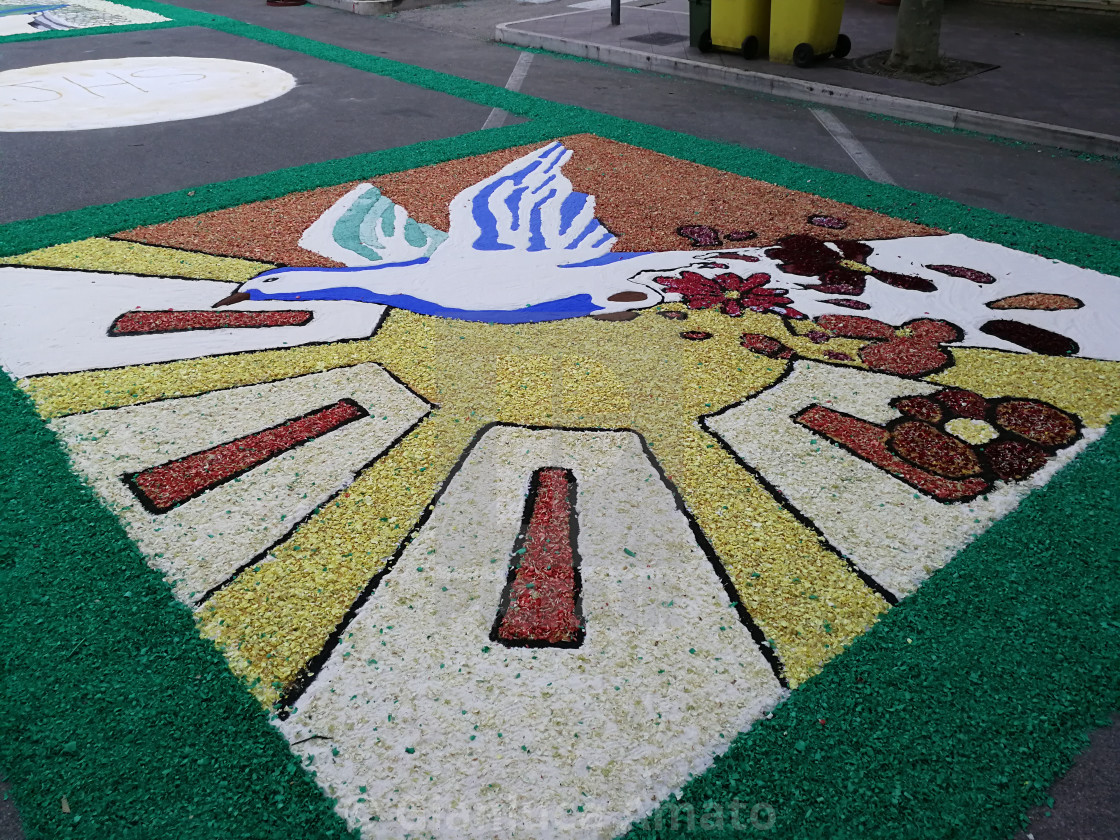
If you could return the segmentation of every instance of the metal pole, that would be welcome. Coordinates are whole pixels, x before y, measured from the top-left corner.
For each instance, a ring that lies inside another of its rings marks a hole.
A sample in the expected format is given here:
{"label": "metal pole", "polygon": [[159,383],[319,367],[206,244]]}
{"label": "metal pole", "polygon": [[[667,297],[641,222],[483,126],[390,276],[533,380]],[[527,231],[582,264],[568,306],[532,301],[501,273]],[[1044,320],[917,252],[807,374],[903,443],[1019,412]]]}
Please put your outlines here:
{"label": "metal pole", "polygon": [[611,25],[616,26],[620,25],[620,14],[621,0],[611,0]]}

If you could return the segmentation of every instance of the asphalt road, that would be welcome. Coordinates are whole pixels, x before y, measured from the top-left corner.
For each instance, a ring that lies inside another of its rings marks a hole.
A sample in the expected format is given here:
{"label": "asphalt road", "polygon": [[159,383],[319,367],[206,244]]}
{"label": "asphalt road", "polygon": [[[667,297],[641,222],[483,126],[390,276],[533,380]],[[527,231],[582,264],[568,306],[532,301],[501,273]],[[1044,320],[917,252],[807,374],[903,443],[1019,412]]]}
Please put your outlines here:
{"label": "asphalt road", "polygon": [[[870,170],[904,187],[1021,218],[1120,239],[1120,161],[1080,156],[1061,150],[912,125],[839,110],[819,114],[806,105],[727,88],[545,55],[533,55],[519,89],[525,93],[703,137],[767,150],[788,159],[834,171],[860,175]],[[96,144],[81,151],[54,136],[35,135],[0,158],[0,180],[18,186],[0,211],[0,222],[117,200],[145,192],[150,194],[462,132],[483,126],[489,111],[382,79],[377,90],[349,79],[355,71],[289,53],[277,63],[309,80],[314,89],[258,108],[269,109],[265,131],[254,109],[238,114],[163,126],[102,130]],[[496,85],[506,85],[522,53],[489,40],[496,23],[566,11],[569,0],[527,4],[506,0],[472,0],[368,18],[317,6],[275,9],[255,0],[171,0],[175,5],[213,13]],[[188,32],[176,31],[82,37],[90,57],[138,47],[154,50],[163,38],[184,35],[186,47],[230,57],[219,36],[197,45]],[[13,44],[0,53],[0,69],[34,63],[47,45]],[[76,154],[82,163],[82,179],[43,172]],[[131,162],[129,171],[93,168],[99,160],[114,161],[125,154]],[[338,115],[324,132],[323,108]],[[285,54],[279,49],[256,44],[254,52]]]}

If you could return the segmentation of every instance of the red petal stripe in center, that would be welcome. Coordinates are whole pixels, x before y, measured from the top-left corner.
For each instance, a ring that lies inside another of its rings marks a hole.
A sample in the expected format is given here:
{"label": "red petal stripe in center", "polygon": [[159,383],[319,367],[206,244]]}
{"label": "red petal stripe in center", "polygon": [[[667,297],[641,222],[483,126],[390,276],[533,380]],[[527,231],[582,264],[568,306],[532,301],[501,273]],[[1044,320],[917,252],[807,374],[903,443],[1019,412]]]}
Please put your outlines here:
{"label": "red petal stripe in center", "polygon": [[534,473],[527,504],[531,511],[524,541],[515,550],[512,561],[515,565],[502,602],[509,605],[499,617],[494,636],[495,640],[514,646],[556,645],[575,646],[582,642],[582,623],[577,602],[578,586],[577,555],[574,542],[575,519],[574,515],[575,479],[569,469],[545,468]]}
{"label": "red petal stripe in center", "polygon": [[367,411],[351,399],[343,399],[338,402],[276,426],[137,473],[126,474],[123,478],[147,509],[156,513],[164,513],[179,504],[203,493],[294,447],[322,436],[348,423],[369,415]]}

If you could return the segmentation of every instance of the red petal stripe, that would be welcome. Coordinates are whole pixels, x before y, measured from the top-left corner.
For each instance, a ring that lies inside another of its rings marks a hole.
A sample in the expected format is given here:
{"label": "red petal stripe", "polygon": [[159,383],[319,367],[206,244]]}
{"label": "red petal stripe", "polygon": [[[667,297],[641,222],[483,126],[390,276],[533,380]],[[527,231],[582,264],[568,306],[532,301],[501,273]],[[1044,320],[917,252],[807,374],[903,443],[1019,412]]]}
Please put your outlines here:
{"label": "red petal stripe", "polygon": [[543,645],[579,642],[582,626],[576,602],[577,590],[576,554],[573,540],[575,480],[569,469],[545,468],[535,474],[528,501],[531,511],[525,541],[515,552],[513,562],[517,563],[513,578],[507,586],[507,607],[497,626],[496,640],[515,645],[534,644]]}
{"label": "red petal stripe", "polygon": [[344,399],[334,404],[276,426],[137,473],[125,474],[124,479],[148,510],[162,514],[177,505],[221,484],[274,457],[301,444],[322,436],[348,423],[366,416],[367,411],[351,399]]}
{"label": "red petal stripe", "polygon": [[163,311],[130,311],[119,316],[109,328],[108,335],[113,337],[131,335],[230,328],[252,328],[305,325],[313,319],[313,312],[304,310],[260,311],[215,311],[209,310],[195,311],[185,310],[181,311],[167,310]]}

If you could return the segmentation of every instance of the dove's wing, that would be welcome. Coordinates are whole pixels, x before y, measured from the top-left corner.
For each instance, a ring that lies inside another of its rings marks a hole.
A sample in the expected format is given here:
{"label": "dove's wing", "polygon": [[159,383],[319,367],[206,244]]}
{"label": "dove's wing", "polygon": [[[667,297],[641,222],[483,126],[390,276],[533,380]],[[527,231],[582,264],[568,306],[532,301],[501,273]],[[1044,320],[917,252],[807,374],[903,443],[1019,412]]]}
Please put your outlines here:
{"label": "dove's wing", "polygon": [[361,184],[342,197],[305,231],[299,242],[299,246],[349,266],[365,266],[385,262],[400,263],[428,257],[447,239],[447,234],[428,225],[418,223],[410,217],[405,209],[384,196],[372,184]]}
{"label": "dove's wing", "polygon": [[595,197],[573,191],[571,183],[560,170],[573,153],[557,141],[512,162],[494,175],[465,189],[454,198],[450,206],[450,225],[448,249],[460,253],[465,250],[488,251],[555,252],[557,265],[584,261],[608,253],[617,238],[595,218]]}

